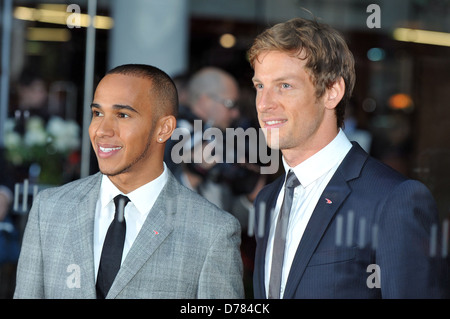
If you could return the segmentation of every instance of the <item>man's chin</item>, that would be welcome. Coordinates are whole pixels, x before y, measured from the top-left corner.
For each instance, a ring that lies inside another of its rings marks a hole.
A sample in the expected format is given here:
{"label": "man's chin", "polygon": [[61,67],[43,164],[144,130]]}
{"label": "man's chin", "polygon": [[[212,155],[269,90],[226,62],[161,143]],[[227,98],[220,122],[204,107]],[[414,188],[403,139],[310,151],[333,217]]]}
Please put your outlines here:
{"label": "man's chin", "polygon": [[111,177],[116,176],[120,174],[124,173],[125,170],[121,169],[117,167],[112,168],[110,167],[99,167],[100,172],[105,175]]}

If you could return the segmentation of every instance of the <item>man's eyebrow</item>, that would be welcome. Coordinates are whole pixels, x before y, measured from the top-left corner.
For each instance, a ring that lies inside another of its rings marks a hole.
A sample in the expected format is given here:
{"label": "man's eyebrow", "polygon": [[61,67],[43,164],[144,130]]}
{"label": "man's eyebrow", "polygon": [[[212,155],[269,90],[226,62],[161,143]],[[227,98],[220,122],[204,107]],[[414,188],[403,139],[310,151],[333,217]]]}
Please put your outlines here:
{"label": "man's eyebrow", "polygon": [[[111,107],[116,110],[120,110],[125,109],[139,114],[139,112],[134,108],[128,105],[115,104]],[[96,103],[91,103],[91,108],[97,108],[102,109],[102,106],[100,104]]]}
{"label": "man's eyebrow", "polygon": [[273,81],[277,82],[280,82],[294,79],[294,76],[288,75],[284,76],[274,79],[276,80]]}
{"label": "man's eyebrow", "polygon": [[[296,78],[296,76],[295,75],[287,74],[289,75],[281,76],[272,80],[272,82],[280,82],[288,80],[292,80]],[[252,80],[252,82],[260,82],[260,81],[257,77],[253,77]]]}
{"label": "man's eyebrow", "polygon": [[125,109],[139,114],[139,112],[135,109],[132,107],[128,105],[114,104],[112,109],[119,110]]}

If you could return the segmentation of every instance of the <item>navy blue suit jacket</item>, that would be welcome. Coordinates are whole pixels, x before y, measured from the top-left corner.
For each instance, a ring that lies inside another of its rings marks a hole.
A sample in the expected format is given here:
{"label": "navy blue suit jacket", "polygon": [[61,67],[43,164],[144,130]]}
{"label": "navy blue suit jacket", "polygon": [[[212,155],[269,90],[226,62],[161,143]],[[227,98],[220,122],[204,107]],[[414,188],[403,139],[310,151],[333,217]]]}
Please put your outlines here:
{"label": "navy blue suit jacket", "polygon": [[[314,210],[297,249],[287,281],[283,298],[447,298],[450,290],[448,283],[448,265],[440,250],[439,224],[436,204],[427,188],[421,183],[407,178],[368,155],[356,142],[353,146],[326,187]],[[254,298],[266,298],[264,280],[266,247],[270,227],[269,223],[270,211],[274,207],[284,181],[284,175],[262,189],[255,202],[256,220],[255,236],[257,243],[254,274]],[[265,203],[265,212],[260,212],[261,202]],[[434,241],[432,228],[438,230]]]}

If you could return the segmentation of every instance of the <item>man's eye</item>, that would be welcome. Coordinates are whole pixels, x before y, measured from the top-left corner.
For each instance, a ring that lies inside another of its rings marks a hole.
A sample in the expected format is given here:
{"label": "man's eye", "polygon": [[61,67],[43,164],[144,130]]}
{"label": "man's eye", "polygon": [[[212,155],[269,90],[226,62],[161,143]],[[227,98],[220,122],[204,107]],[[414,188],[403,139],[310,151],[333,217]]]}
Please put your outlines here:
{"label": "man's eye", "polygon": [[286,89],[291,87],[291,85],[286,83],[284,83],[280,86],[282,86],[282,88]]}
{"label": "man's eye", "polygon": [[129,115],[124,113],[120,113],[117,115],[121,118],[128,118],[129,116]]}
{"label": "man's eye", "polygon": [[99,111],[93,110],[92,113],[93,117],[98,117],[103,115],[99,112]]}
{"label": "man's eye", "polygon": [[257,89],[258,90],[263,88],[263,85],[259,83],[258,83],[254,85],[255,89]]}

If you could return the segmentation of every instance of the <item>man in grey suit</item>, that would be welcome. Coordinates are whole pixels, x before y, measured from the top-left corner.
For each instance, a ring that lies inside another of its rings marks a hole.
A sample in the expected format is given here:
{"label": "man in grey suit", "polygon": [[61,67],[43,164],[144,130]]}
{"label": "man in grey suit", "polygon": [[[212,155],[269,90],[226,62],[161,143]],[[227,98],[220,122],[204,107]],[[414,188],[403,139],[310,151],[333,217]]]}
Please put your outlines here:
{"label": "man in grey suit", "polygon": [[[152,66],[131,64],[117,67],[107,73],[97,87],[92,105],[92,119],[89,129],[90,139],[98,161],[100,172],[93,175],[56,188],[44,190],[37,195],[29,215],[18,266],[15,298],[243,298],[242,261],[240,254],[240,226],[236,219],[178,183],[163,162],[164,147],[176,126],[177,91],[170,77],[162,71]],[[110,263],[104,261],[110,224],[125,222],[126,232],[123,247],[119,252],[118,272],[107,287],[103,287],[98,279]],[[119,194],[126,195],[129,201],[122,204],[123,217],[114,217],[115,203],[112,199]]]}

